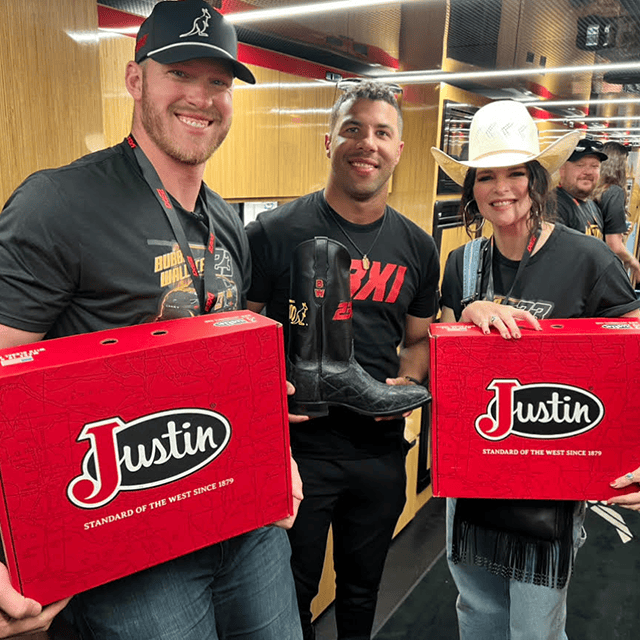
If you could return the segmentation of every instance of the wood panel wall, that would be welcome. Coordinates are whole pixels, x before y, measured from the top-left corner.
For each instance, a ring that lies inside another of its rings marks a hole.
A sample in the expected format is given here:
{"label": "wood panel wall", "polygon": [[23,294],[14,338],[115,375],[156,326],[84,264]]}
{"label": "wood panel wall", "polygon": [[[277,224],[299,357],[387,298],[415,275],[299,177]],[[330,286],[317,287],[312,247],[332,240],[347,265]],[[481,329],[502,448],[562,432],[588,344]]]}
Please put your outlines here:
{"label": "wood panel wall", "polygon": [[394,173],[392,189],[389,199],[389,204],[415,222],[428,232],[432,232],[432,223],[436,173],[435,164],[430,148],[439,144],[439,124],[440,114],[439,101],[440,85],[426,85],[407,88],[401,104],[404,124],[403,139],[405,143],[401,159]]}
{"label": "wood panel wall", "polygon": [[0,21],[0,124],[0,198],[3,204],[15,187],[36,170],[65,164],[78,157],[103,145],[103,128],[99,74],[99,48],[95,35],[97,28],[96,0],[4,0]]}
{"label": "wood panel wall", "polygon": [[326,131],[330,108],[334,101],[335,86],[269,69],[251,67],[257,79],[257,85],[249,85],[236,81],[234,92],[234,120],[228,137],[206,166],[205,179],[210,186],[224,197],[231,200],[276,200],[291,199],[322,187],[328,166],[324,152],[324,135]]}
{"label": "wood panel wall", "polygon": [[113,37],[101,39],[100,44],[100,73],[103,119],[104,123],[104,146],[111,146],[120,142],[130,133],[134,103],[125,86],[125,69],[128,62],[134,58],[135,41],[132,37],[114,35]]}

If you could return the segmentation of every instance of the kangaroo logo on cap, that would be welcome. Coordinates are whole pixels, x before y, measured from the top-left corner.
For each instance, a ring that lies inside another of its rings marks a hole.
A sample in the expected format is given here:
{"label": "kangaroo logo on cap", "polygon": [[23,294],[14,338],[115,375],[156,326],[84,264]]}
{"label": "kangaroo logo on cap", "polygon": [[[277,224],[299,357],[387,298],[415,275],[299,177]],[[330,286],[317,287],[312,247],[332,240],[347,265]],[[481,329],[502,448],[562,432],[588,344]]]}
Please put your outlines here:
{"label": "kangaroo logo on cap", "polygon": [[188,32],[180,35],[180,37],[188,37],[194,35],[205,37],[209,35],[206,31],[209,25],[209,22],[211,18],[211,15],[208,9],[202,9],[202,15],[196,18],[194,21],[192,29]]}

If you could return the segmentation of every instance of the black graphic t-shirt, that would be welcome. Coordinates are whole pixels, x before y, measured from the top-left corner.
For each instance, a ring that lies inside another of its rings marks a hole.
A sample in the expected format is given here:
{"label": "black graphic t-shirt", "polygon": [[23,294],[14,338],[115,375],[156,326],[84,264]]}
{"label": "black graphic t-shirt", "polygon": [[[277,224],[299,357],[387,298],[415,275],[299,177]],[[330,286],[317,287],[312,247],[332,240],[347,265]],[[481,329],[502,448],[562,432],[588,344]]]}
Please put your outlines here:
{"label": "black graphic t-shirt", "polygon": [[[289,314],[290,259],[297,245],[316,236],[326,236],[344,244],[351,257],[351,284],[354,310],[353,317],[356,360],[375,378],[382,381],[397,374],[399,359],[396,350],[402,339],[406,315],[429,317],[436,312],[439,271],[438,255],[432,238],[416,225],[389,207],[381,234],[369,254],[371,265],[368,271],[362,267],[362,255],[351,244],[335,222],[335,213],[331,212],[322,192],[315,192],[271,211],[261,213],[247,228],[253,261],[253,274],[248,300],[267,303],[267,314],[287,327]],[[374,240],[382,220],[369,225],[354,225],[341,218],[340,223],[359,248],[367,251]]]}
{"label": "black graphic t-shirt", "polygon": [[559,221],[567,227],[598,238],[603,239],[605,233],[614,233],[607,229],[601,210],[595,202],[591,200],[577,201],[566,191],[561,187],[557,187],[554,192],[556,200],[555,207],[555,213]]}
{"label": "black graphic t-shirt", "polygon": [[627,230],[627,224],[625,204],[625,193],[622,187],[615,185],[611,185],[602,193],[597,203],[602,213],[604,221],[604,234],[624,234]]}
{"label": "black graphic t-shirt", "polygon": [[[340,223],[359,248],[368,253],[371,264],[368,271],[362,266],[362,254],[355,249],[335,222],[335,216],[321,191],[307,195],[274,210],[262,213],[247,228],[252,256],[252,281],[248,296],[250,301],[266,303],[267,315],[281,322],[288,333],[289,315],[290,264],[292,254],[297,245],[316,236],[326,236],[344,244],[351,257],[351,283],[353,306],[354,347],[356,360],[368,373],[381,382],[397,375],[399,363],[397,348],[402,341],[407,314],[427,319],[437,311],[439,260],[434,241],[426,232],[391,208],[387,206],[383,229],[375,242],[382,220],[369,225],[354,225],[341,218]],[[324,458],[343,458],[365,457],[390,451],[389,438],[401,438],[403,421],[378,422],[347,410],[335,408],[330,410],[329,418],[314,419],[291,430],[293,453]]]}
{"label": "black graphic t-shirt", "polygon": [[[640,307],[628,277],[620,261],[605,243],[557,223],[552,233],[545,243],[529,260],[517,281],[508,304],[527,310],[538,318],[618,317]],[[451,308],[458,320],[461,314],[463,259],[464,247],[460,247],[450,253],[446,263],[442,286],[441,305]],[[515,278],[519,263],[505,258],[494,248],[493,272],[496,303],[500,302],[509,290]],[[486,292],[489,274],[488,251],[485,257],[482,295]]]}
{"label": "black graphic t-shirt", "polygon": [[[65,167],[37,172],[25,180],[8,200],[0,219],[0,323],[26,331],[44,333],[51,338],[191,315],[195,313],[197,296],[169,222],[143,177],[129,144],[124,142],[111,148],[88,155]],[[194,257],[201,273],[207,230],[197,214],[202,207],[208,207],[213,214],[216,237],[215,264],[217,297],[214,311],[232,310],[245,304],[250,275],[250,260],[247,240],[238,215],[215,193],[203,185],[195,214],[186,212],[174,201]]]}

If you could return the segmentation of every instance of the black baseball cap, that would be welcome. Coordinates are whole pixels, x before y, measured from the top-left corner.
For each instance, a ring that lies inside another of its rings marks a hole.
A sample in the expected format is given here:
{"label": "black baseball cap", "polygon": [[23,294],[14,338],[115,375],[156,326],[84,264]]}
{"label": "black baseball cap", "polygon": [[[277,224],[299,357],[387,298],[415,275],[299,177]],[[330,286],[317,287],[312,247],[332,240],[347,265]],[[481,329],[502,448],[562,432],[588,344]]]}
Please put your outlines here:
{"label": "black baseball cap", "polygon": [[607,160],[608,156],[602,151],[603,147],[602,141],[585,138],[579,141],[570,157],[569,156],[568,161],[575,162],[586,156],[594,156],[603,161]]}
{"label": "black baseball cap", "polygon": [[139,63],[148,57],[162,64],[170,64],[198,58],[212,58],[229,61],[235,77],[253,85],[256,81],[251,71],[237,60],[237,36],[234,26],[210,5],[202,0],[164,0],[156,4],[148,18],[141,24],[136,40],[135,62]]}

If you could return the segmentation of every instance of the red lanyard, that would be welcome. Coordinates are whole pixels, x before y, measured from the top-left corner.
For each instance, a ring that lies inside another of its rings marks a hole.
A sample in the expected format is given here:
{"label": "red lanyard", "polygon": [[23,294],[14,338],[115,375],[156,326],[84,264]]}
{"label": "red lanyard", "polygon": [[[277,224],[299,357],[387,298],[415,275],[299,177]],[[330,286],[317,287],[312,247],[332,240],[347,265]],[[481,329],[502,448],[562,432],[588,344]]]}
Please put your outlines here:
{"label": "red lanyard", "polygon": [[[516,283],[521,276],[534,250],[541,233],[541,228],[537,227],[531,234],[523,255],[519,263],[515,277],[508,292],[501,301],[500,304],[507,304],[514,290]],[[489,276],[485,300],[493,301],[495,296],[493,278],[493,255],[494,239],[492,235],[489,248]]]}
{"label": "red lanyard", "polygon": [[[213,217],[205,202],[203,208],[207,217],[209,233],[205,249],[204,267],[202,277],[199,273],[183,228],[177,213],[171,202],[169,195],[165,189],[155,169],[131,134],[127,139],[134,153],[145,179],[167,217],[179,247],[188,266],[189,271],[198,299],[201,313],[209,313],[216,300],[216,292],[213,286],[216,276],[214,267],[215,235]],[[205,199],[204,192],[200,191]]]}

